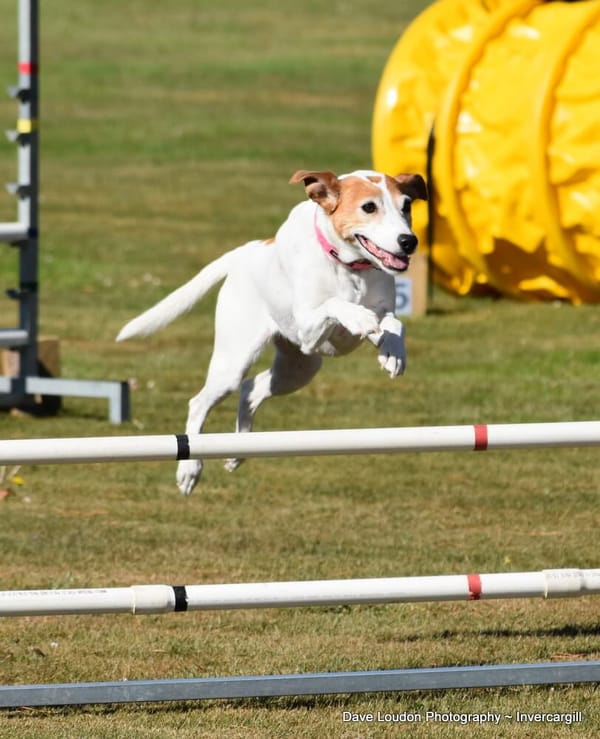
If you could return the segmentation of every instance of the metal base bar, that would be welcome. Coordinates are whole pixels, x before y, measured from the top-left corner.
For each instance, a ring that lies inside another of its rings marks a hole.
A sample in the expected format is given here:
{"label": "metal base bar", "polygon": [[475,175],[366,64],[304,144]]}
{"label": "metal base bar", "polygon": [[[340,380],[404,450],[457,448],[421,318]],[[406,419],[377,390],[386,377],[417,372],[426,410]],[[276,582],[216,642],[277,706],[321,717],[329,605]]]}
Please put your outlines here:
{"label": "metal base bar", "polygon": [[29,335],[27,331],[23,329],[13,328],[15,329],[0,329],[0,347],[13,348],[26,345],[29,341]]}
{"label": "metal base bar", "polygon": [[129,393],[128,382],[79,380],[56,378],[28,377],[25,382],[25,387],[28,394],[71,396],[93,398],[107,398],[109,403],[109,418],[112,423],[119,424],[128,420],[130,416]]}
{"label": "metal base bar", "polygon": [[10,407],[25,404],[28,396],[63,396],[94,398],[106,398],[109,403],[109,418],[112,423],[119,424],[130,419],[130,402],[128,382],[83,380],[29,376],[24,378],[24,393],[22,378],[0,377],[0,407]]}
{"label": "metal base bar", "polygon": [[62,684],[0,686],[0,708],[168,701],[257,698],[309,695],[342,694],[501,687],[510,686],[591,683],[600,682],[600,661],[568,662],[409,669],[394,670],[229,677],[80,683]]}

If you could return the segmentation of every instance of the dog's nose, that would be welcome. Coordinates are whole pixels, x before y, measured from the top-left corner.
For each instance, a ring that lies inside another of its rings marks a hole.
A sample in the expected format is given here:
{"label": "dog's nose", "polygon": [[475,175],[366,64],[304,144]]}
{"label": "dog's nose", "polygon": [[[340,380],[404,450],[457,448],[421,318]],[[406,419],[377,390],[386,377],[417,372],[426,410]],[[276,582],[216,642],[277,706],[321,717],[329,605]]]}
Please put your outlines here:
{"label": "dog's nose", "polygon": [[405,254],[409,255],[413,253],[416,249],[418,244],[418,238],[413,234],[401,234],[397,240],[399,245],[402,249]]}

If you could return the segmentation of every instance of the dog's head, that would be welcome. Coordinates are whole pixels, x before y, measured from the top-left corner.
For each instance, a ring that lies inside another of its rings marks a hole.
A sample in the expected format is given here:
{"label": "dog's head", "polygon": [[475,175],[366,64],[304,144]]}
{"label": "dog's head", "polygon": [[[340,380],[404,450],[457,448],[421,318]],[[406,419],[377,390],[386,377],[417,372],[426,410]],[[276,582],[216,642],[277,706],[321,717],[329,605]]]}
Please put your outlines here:
{"label": "dog's head", "polygon": [[358,259],[366,259],[374,266],[392,275],[408,269],[411,254],[417,249],[418,241],[411,228],[411,202],[416,199],[427,200],[427,188],[424,180],[419,174],[401,174],[394,177],[370,170],[362,170],[338,177],[333,172],[300,170],[293,175],[289,183],[303,182],[308,196],[317,203],[329,217],[336,233],[344,243],[344,248],[339,250],[340,259],[348,263]]}

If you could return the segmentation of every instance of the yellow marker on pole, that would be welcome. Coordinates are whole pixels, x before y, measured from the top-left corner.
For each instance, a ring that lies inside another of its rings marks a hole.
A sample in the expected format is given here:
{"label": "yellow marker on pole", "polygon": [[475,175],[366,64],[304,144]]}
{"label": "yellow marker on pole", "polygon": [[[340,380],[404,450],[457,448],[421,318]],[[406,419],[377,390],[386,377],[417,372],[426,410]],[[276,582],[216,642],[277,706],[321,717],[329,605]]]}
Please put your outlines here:
{"label": "yellow marker on pole", "polygon": [[18,119],[16,129],[19,134],[28,134],[33,132],[38,129],[38,119]]}

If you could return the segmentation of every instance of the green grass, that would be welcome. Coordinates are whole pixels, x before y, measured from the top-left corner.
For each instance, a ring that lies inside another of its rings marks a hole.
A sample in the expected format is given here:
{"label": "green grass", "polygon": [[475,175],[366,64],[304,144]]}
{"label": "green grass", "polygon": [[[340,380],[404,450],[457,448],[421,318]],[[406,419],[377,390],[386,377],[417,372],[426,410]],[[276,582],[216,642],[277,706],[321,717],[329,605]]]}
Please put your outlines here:
{"label": "green grass", "polygon": [[[0,434],[7,438],[174,432],[183,426],[187,400],[200,387],[211,351],[214,295],[166,331],[144,342],[115,345],[114,336],[125,322],[182,282],[219,253],[252,237],[270,236],[302,192],[285,184],[295,169],[317,166],[345,172],[370,163],[369,127],[374,94],[385,60],[405,24],[424,3],[357,3],[265,2],[257,6],[234,0],[209,5],[185,0],[176,3],[56,0],[42,8],[42,332],[61,336],[63,377],[136,380],[131,424],[112,428],[103,402],[68,397],[59,418],[0,417]],[[576,449],[522,452],[254,460],[232,475],[208,461],[202,483],[188,500],[177,493],[172,465],[155,463],[23,468],[24,483],[0,503],[1,588],[5,589],[442,574],[598,566],[597,450]],[[0,682],[6,684],[346,670],[600,658],[597,605],[588,600],[519,601],[200,613],[146,617],[112,616],[4,620],[0,645]],[[370,347],[326,365],[313,384],[294,396],[267,403],[257,419],[257,429],[281,429],[594,419],[598,415],[598,308],[453,298],[436,291],[430,315],[408,321],[409,371],[394,382],[381,373]],[[595,686],[558,687],[186,704],[18,710],[0,714],[0,737],[170,737],[389,736],[396,727],[343,724],[341,711],[584,711],[585,722],[577,727],[503,723],[498,735],[488,726],[482,736],[595,736],[600,722]],[[1,0],[0,86],[14,83],[15,3]],[[424,724],[410,728],[410,735],[450,737],[476,731],[471,727]],[[232,430],[236,399],[230,398],[211,415],[208,431]],[[7,288],[15,281],[15,252],[0,249],[0,273]],[[9,143],[0,146],[0,181],[14,178],[14,150]],[[15,117],[14,103],[0,101],[0,118],[9,129]],[[15,305],[0,298],[0,324],[11,325]],[[0,219],[12,219],[14,202],[0,196]]]}

